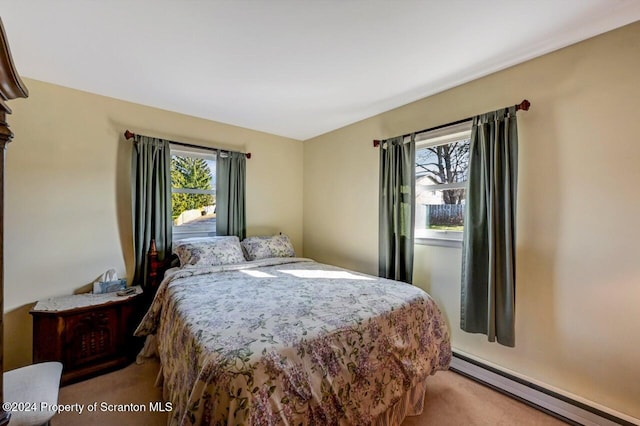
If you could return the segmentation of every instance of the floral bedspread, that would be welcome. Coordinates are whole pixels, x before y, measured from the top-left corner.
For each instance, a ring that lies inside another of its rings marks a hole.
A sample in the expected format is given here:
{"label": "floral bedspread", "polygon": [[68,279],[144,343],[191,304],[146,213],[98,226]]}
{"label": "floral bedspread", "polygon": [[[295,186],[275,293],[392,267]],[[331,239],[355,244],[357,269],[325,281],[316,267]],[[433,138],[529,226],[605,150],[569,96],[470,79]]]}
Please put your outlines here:
{"label": "floral bedspread", "polygon": [[180,270],[165,277],[148,312],[136,331],[136,335],[156,334],[163,372],[165,391],[174,406],[170,423],[176,425],[268,425],[291,424],[326,425],[335,424],[368,425],[401,398],[407,390],[438,370],[447,369],[451,358],[449,333],[438,307],[427,293],[411,285],[361,274],[299,258],[278,258],[200,269]]}

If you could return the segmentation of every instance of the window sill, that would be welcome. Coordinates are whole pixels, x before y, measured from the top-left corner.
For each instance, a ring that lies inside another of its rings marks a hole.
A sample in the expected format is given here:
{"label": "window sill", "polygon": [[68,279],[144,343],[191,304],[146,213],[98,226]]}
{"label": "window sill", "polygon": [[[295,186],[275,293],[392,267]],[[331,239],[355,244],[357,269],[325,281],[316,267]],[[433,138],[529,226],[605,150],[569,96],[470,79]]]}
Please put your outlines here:
{"label": "window sill", "polygon": [[457,239],[440,238],[428,237],[414,237],[414,244],[419,245],[425,245],[443,247],[458,248],[462,248],[462,241]]}

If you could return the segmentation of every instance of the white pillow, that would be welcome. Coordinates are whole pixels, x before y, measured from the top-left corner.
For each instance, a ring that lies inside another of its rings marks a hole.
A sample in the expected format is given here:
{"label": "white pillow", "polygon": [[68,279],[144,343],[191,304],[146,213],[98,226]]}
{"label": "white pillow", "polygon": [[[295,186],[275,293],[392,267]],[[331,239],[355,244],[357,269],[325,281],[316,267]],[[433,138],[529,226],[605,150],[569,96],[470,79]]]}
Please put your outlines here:
{"label": "white pillow", "polygon": [[295,257],[295,253],[292,245],[287,235],[280,234],[275,236],[263,236],[249,237],[243,240],[241,244],[247,258],[247,260],[254,260],[277,257]]}
{"label": "white pillow", "polygon": [[174,251],[180,261],[180,266],[188,268],[214,266],[226,264],[232,264],[246,262],[237,236],[225,236],[223,237],[210,237],[198,239],[190,239],[178,241],[174,246]]}

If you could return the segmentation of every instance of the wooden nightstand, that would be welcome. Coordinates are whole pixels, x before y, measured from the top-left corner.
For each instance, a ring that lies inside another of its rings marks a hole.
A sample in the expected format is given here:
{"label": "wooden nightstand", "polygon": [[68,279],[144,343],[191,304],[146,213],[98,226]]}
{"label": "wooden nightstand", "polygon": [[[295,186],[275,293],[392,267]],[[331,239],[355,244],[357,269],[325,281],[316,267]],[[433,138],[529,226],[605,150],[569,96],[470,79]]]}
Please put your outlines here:
{"label": "wooden nightstand", "polygon": [[144,297],[138,286],[136,295],[118,296],[114,293],[97,295],[83,294],[40,300],[30,312],[33,317],[33,362],[60,361],[63,365],[61,384],[64,385],[128,365],[135,357],[142,344],[141,339],[133,337],[133,331],[144,314]]}

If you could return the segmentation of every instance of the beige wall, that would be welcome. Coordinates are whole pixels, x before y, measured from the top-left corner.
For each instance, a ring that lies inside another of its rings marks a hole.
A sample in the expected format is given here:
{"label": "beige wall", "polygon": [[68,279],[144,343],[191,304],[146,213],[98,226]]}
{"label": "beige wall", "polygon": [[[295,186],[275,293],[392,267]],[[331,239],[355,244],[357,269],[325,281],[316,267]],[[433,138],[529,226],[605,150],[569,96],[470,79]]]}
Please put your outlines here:
{"label": "beige wall", "polygon": [[91,282],[106,269],[115,268],[119,276],[132,277],[132,243],[130,179],[130,143],[122,135],[125,129],[175,140],[251,152],[253,157],[247,161],[247,231],[249,235],[283,232],[289,235],[297,252],[302,253],[302,144],[297,141],[117,100],[32,80],[25,79],[31,94],[28,99],[12,101],[13,114],[8,118],[15,137],[7,150],[5,214],[5,370],[31,363],[32,323],[28,311],[36,300],[52,296],[68,294]]}
{"label": "beige wall", "polygon": [[516,348],[487,343],[485,336],[465,333],[459,329],[460,249],[417,246],[415,261],[415,283],[432,293],[444,311],[451,327],[453,347],[517,374],[640,419],[640,249],[640,226],[636,225],[640,214],[640,123],[637,102],[640,97],[640,22],[623,28],[304,142],[304,256],[377,274],[378,212],[378,151],[372,147],[372,141],[450,122],[529,99],[532,104],[531,111],[518,113],[520,142],[517,241]]}

